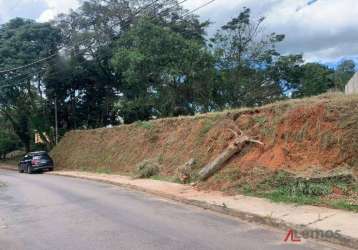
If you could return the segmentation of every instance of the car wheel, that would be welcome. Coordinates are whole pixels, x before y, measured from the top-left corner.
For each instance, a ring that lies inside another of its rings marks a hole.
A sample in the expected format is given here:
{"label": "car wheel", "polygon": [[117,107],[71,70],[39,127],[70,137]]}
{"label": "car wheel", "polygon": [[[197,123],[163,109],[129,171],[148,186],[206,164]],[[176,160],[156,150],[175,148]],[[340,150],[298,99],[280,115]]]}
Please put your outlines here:
{"label": "car wheel", "polygon": [[54,168],[52,167],[53,168],[50,168],[47,170],[51,172],[54,171]]}
{"label": "car wheel", "polygon": [[29,165],[28,167],[27,165],[27,172],[28,174],[32,174],[33,173],[32,168],[33,167]]}
{"label": "car wheel", "polygon": [[19,174],[20,173],[24,173],[24,171],[20,166],[18,169]]}

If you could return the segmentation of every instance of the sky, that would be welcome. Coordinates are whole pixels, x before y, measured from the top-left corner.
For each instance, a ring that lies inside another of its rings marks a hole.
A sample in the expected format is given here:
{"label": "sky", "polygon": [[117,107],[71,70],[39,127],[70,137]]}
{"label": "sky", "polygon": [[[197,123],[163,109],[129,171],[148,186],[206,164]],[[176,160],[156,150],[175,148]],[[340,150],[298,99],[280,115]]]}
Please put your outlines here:
{"label": "sky", "polygon": [[[209,20],[213,23],[208,31],[209,35],[213,33],[232,18],[238,15],[243,7],[249,7],[252,11],[254,18],[265,17],[264,26],[266,32],[273,32],[286,35],[286,39],[278,48],[282,54],[294,53],[303,53],[306,61],[320,62],[334,65],[338,62],[344,59],[355,59],[358,63],[358,0],[216,0],[215,2],[204,8],[196,12],[202,20]],[[31,18],[41,22],[50,20],[59,13],[65,13],[71,9],[76,9],[79,5],[80,0],[0,0],[0,24],[8,20],[17,16]],[[200,6],[209,0],[188,0],[183,6],[189,9],[193,9]]]}

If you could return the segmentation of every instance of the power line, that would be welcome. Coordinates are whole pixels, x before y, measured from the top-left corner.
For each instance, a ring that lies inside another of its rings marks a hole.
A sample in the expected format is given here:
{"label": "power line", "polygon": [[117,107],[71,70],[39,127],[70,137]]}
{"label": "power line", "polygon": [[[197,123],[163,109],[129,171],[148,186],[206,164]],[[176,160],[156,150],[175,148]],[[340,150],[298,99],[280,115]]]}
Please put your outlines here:
{"label": "power line", "polygon": [[150,3],[144,6],[139,8],[135,13],[134,16],[138,15],[140,12],[146,9],[151,7],[153,5],[159,2],[161,0],[155,0]]}
{"label": "power line", "polygon": [[309,0],[308,2],[303,5],[300,6],[296,8],[296,12],[300,12],[301,10],[314,4],[319,1],[317,0]]}
{"label": "power line", "polygon": [[184,18],[203,8],[215,2],[217,0],[211,0],[207,2],[194,9],[190,11],[181,17]]}
{"label": "power line", "polygon": [[[0,71],[0,74],[3,74],[12,72],[16,71],[44,62],[48,61],[55,58],[58,55],[57,52],[47,57],[40,59],[28,64],[22,66],[4,70]],[[186,17],[199,10],[211,4],[217,0],[210,0],[202,5],[188,12],[181,17],[179,18],[182,20]],[[144,7],[140,8],[136,13],[135,15],[138,15],[140,12],[158,2],[160,0],[154,0],[154,1]],[[178,5],[188,1],[189,0],[184,0],[182,1],[175,4]],[[169,9],[166,10],[162,12],[168,12],[171,10]],[[129,26],[131,24],[127,24],[129,25],[124,26],[124,28]],[[58,50],[65,48],[66,47],[63,47]],[[171,0],[167,1],[169,2]]]}
{"label": "power line", "polygon": [[22,69],[27,68],[34,65],[44,62],[58,55],[57,54],[56,52],[55,54],[53,54],[47,57],[37,60],[25,65],[18,67],[13,68],[0,71],[0,74],[3,74],[12,72],[17,71]]}
{"label": "power line", "polygon": [[[51,59],[57,56],[57,52],[47,57],[40,59],[28,64],[18,67],[8,69],[0,71],[0,74],[3,74],[12,72],[16,71],[41,63]],[[155,0],[150,3],[140,8],[135,12],[134,16],[138,15],[140,12],[148,8],[149,8],[156,3],[160,1],[161,0]],[[15,4],[17,4],[22,0],[20,0]],[[58,50],[65,48],[63,47]],[[168,0],[168,2],[170,1],[172,0]]]}
{"label": "power line", "polygon": [[[27,68],[34,65],[44,62],[49,61],[57,56],[57,53],[55,53],[45,58],[40,59],[28,64],[22,66],[9,69],[0,71],[0,74],[3,74],[12,72]],[[145,6],[142,7],[137,10],[134,15],[136,16],[137,15],[142,11],[148,8],[149,8],[156,3],[160,1],[161,0],[155,0]],[[0,86],[0,89],[4,87],[11,86],[11,84],[7,84],[9,85],[4,85]],[[32,73],[33,72],[29,72],[18,76],[22,76],[27,75]],[[9,79],[9,81],[13,80],[17,80],[15,79]],[[26,78],[24,78],[20,80],[26,80]],[[80,53],[81,52],[77,52],[75,55]],[[65,48],[66,47],[63,47],[58,50]],[[184,2],[188,0],[185,0],[181,2]],[[30,80],[32,76],[29,77]],[[168,2],[170,1],[172,0],[168,0]],[[126,25],[129,26],[130,24]]]}
{"label": "power line", "polygon": [[[20,82],[26,80],[30,80],[34,78],[34,76],[29,74],[34,74],[31,71],[24,74],[18,75],[14,77],[16,78],[22,76],[24,76],[29,75],[29,76],[18,79],[13,79],[15,78],[9,79],[8,78],[8,82],[12,82],[12,83],[4,85],[0,85],[0,90],[7,87],[12,87],[17,85],[18,84],[14,82]],[[38,63],[42,60],[47,61],[45,60],[50,60],[54,59],[57,54],[55,54],[53,55],[48,57],[37,61],[30,64],[19,67],[16,69],[22,68],[26,68],[26,66],[31,65],[37,64]],[[183,20],[183,18],[200,9],[203,8],[211,3],[215,1],[216,0],[211,0],[213,1],[208,2],[200,7],[199,7],[194,10],[190,11],[180,18],[181,19]],[[40,69],[42,70],[37,71],[37,73],[44,72],[46,71],[46,68]],[[181,2],[177,4],[180,4],[189,0],[184,0]],[[170,10],[168,9],[164,11],[163,12],[169,12]],[[77,52],[75,55],[79,54],[81,52]],[[162,16],[160,15],[160,17],[164,17]],[[161,13],[158,14],[162,14],[162,11]]]}
{"label": "power line", "polygon": [[[26,80],[30,80],[34,78],[34,72],[30,71],[29,72],[19,75],[15,76],[14,78],[8,79],[2,82],[6,84],[4,85],[0,85],[0,89],[6,88],[9,87],[13,87],[17,85],[18,83]],[[35,73],[39,73],[38,74],[46,71],[46,69],[44,68],[39,70]],[[21,77],[24,76],[26,77]]]}
{"label": "power line", "polygon": [[[171,10],[172,9],[168,8],[167,9],[162,11],[163,12],[157,13],[159,14],[158,17],[164,17],[169,14],[169,13]],[[189,0],[183,0],[180,2],[175,2],[173,6],[171,8],[175,8],[173,7],[178,6],[179,8],[180,4],[181,4],[188,1]],[[156,16],[151,17],[153,18]],[[165,14],[165,15],[162,14],[166,13]]]}

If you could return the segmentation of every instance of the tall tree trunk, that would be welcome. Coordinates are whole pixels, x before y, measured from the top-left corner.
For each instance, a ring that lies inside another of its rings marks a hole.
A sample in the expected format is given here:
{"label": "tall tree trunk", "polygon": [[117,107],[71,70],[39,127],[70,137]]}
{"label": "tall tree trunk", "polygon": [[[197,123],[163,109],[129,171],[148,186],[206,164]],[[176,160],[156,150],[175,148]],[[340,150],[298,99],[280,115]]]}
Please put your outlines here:
{"label": "tall tree trunk", "polygon": [[233,156],[237,153],[241,151],[247,145],[250,143],[257,143],[261,145],[263,145],[263,143],[259,141],[251,139],[251,138],[245,135],[241,132],[241,133],[240,137],[237,132],[231,130],[235,135],[235,141],[230,144],[222,153],[211,162],[206,165],[199,173],[199,178],[202,182],[208,178],[221,169],[226,162]]}

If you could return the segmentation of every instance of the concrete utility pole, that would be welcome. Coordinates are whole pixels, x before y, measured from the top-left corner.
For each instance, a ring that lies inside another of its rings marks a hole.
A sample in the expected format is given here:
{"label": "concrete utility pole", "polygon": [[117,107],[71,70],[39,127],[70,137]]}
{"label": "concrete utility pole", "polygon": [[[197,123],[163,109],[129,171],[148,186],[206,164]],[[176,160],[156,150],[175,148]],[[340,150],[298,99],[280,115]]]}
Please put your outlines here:
{"label": "concrete utility pole", "polygon": [[55,143],[57,146],[58,142],[58,116],[57,101],[57,96],[55,96]]}

